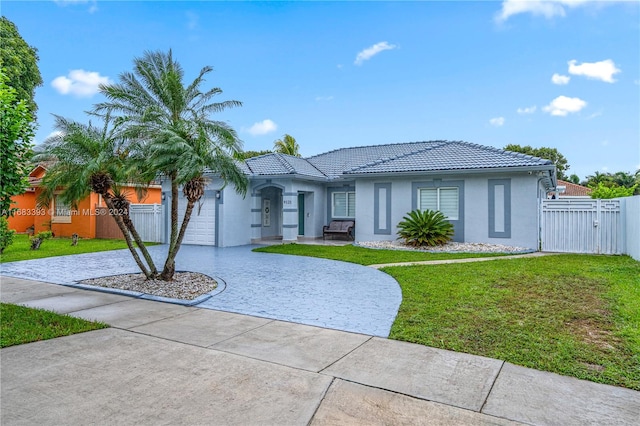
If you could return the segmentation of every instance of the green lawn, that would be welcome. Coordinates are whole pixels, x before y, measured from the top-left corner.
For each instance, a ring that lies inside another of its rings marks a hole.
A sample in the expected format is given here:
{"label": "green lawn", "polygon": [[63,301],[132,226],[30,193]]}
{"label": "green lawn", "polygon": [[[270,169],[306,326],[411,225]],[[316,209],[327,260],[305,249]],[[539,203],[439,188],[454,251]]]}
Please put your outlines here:
{"label": "green lawn", "polygon": [[338,246],[330,246],[294,244],[288,244],[274,245],[257,248],[253,251],[260,252],[295,255],[317,257],[344,261],[364,265],[405,262],[469,258],[500,256],[505,255],[501,253],[449,253],[421,252],[401,250],[392,250],[372,249],[360,247],[352,245]]}
{"label": "green lawn", "polygon": [[0,348],[54,338],[109,327],[105,324],[92,322],[43,310],[29,308],[12,304],[0,303]]}
{"label": "green lawn", "polygon": [[[640,263],[626,256],[555,255],[544,257],[499,260],[477,263],[394,267],[382,268],[398,281],[402,290],[403,299],[389,338],[456,351],[485,356],[532,368],[599,382],[640,390]],[[257,251],[298,254],[367,264],[434,259],[439,255],[362,249],[357,247],[313,246],[294,245],[290,246],[271,246]]]}
{"label": "green lawn", "polygon": [[[40,249],[31,251],[29,237],[25,234],[18,234],[14,236],[14,242],[6,248],[0,258],[0,263],[41,258],[66,255],[122,249],[128,248],[124,240],[108,239],[80,239],[77,246],[71,246],[71,238],[54,238],[43,241]],[[155,243],[147,243],[148,246],[157,244]]]}

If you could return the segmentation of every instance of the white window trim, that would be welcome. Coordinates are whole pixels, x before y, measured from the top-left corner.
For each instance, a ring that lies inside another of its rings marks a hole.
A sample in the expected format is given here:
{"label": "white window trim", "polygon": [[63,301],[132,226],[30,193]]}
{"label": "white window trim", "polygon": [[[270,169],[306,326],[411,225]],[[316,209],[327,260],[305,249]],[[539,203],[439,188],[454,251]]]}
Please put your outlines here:
{"label": "white window trim", "polygon": [[444,187],[429,188],[421,187],[423,188],[418,188],[418,192],[417,196],[418,206],[422,205],[421,204],[421,191],[426,190],[436,190],[436,202],[437,206],[436,210],[440,212],[440,204],[441,200],[440,191],[442,189],[455,189],[457,193],[458,197],[457,203],[458,207],[455,218],[445,216],[447,220],[455,221],[459,220],[459,208],[460,203],[459,198],[460,189],[456,186],[450,187],[442,186]]}
{"label": "white window trim", "polygon": [[[354,208],[353,215],[349,215],[349,194],[353,194],[355,198],[355,191],[336,191],[332,192],[331,203],[331,212],[332,218],[344,218],[355,219],[355,199],[354,202]],[[339,215],[336,215],[335,210],[335,194],[345,194],[346,207],[346,211],[347,215],[343,216]]]}
{"label": "white window trim", "polygon": [[60,216],[56,215],[57,211],[55,203],[56,201],[56,197],[60,194],[55,194],[51,204],[52,209],[51,214],[51,223],[67,223],[67,224],[72,222],[72,217],[71,210],[69,207],[69,213],[68,215]]}

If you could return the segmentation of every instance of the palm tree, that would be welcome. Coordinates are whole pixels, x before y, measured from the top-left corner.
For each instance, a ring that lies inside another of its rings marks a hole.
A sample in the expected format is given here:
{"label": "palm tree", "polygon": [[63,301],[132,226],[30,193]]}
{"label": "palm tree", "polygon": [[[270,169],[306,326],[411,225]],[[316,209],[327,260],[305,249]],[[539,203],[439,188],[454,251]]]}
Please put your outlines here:
{"label": "palm tree", "polygon": [[[108,209],[121,231],[136,263],[147,278],[153,278],[158,274],[152,259],[134,226],[129,214],[129,202],[121,188],[121,183],[129,182],[136,177],[135,168],[131,167],[129,153],[136,148],[117,134],[114,127],[110,127],[110,117],[106,115],[103,129],[90,125],[86,125],[55,115],[55,129],[57,133],[45,141],[43,151],[34,157],[34,161],[52,161],[42,182],[42,191],[39,197],[40,205],[48,205],[58,189],[63,188],[59,196],[64,203],[76,207],[78,202],[88,196],[92,191],[101,195],[107,205]],[[142,262],[133,244],[134,240],[145,258],[146,265]]]}
{"label": "palm tree", "polygon": [[299,152],[299,146],[294,137],[288,134],[284,134],[282,139],[277,139],[279,140],[274,141],[274,150],[275,152],[294,156],[299,157],[301,156]]}
{"label": "palm tree", "polygon": [[591,187],[596,187],[601,183],[606,186],[610,186],[612,182],[611,174],[606,173],[602,173],[597,171],[592,175],[586,176],[586,186]]}
{"label": "palm tree", "polygon": [[619,186],[629,188],[633,186],[636,182],[636,177],[630,173],[624,172],[617,172],[612,176],[612,180]]}
{"label": "palm tree", "polygon": [[[227,183],[232,183],[240,194],[246,194],[248,181],[233,159],[233,155],[241,150],[241,143],[235,132],[227,123],[210,119],[210,114],[241,105],[238,101],[211,102],[213,98],[223,92],[220,88],[213,88],[206,91],[200,90],[206,75],[212,71],[211,67],[204,67],[194,81],[185,86],[183,69],[170,52],[145,52],[141,58],[134,59],[134,71],[120,74],[118,83],[100,86],[108,101],[95,105],[95,113],[117,113],[128,138],[142,141],[142,155],[139,166],[149,180],[161,175],[169,180],[171,187],[171,232],[167,257],[160,279],[171,281],[175,272],[175,260],[195,204],[203,196],[206,183],[204,176],[205,171],[216,173]],[[181,184],[187,203],[186,210],[180,229],[178,229],[178,191]]]}

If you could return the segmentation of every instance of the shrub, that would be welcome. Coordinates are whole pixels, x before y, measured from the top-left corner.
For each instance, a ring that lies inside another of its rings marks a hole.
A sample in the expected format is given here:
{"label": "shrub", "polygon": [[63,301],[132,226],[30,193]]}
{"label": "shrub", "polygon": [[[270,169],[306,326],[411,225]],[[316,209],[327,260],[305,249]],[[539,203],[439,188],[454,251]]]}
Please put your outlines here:
{"label": "shrub", "polygon": [[398,230],[399,239],[403,239],[406,245],[410,245],[415,247],[443,245],[449,242],[452,238],[454,231],[453,226],[440,211],[429,210],[415,210],[408,213],[398,225],[399,231]]}
{"label": "shrub", "polygon": [[0,217],[0,254],[2,254],[5,248],[13,243],[13,235],[16,231],[9,229],[8,225],[8,221],[6,217]]}
{"label": "shrub", "polygon": [[636,184],[630,187],[617,186],[613,186],[609,187],[602,183],[597,184],[599,185],[592,187],[593,190],[591,194],[591,199],[609,199],[623,197],[632,196],[639,184]]}
{"label": "shrub", "polygon": [[42,231],[30,238],[31,245],[31,249],[33,250],[37,250],[39,249],[42,242],[47,239],[51,238],[53,235],[52,231],[48,230],[50,231]]}

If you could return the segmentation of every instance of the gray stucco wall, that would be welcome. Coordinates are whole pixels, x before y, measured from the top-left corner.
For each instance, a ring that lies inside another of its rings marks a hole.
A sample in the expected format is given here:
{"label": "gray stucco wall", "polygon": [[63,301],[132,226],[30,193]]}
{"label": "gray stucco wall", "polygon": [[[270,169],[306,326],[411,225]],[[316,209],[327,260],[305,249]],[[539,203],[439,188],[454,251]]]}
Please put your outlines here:
{"label": "gray stucco wall", "polygon": [[236,192],[232,186],[229,186],[224,189],[220,200],[218,212],[218,247],[226,247],[244,245],[251,243],[251,198],[249,193],[244,197]]}
{"label": "gray stucco wall", "polygon": [[[441,178],[444,185],[448,181],[464,180],[464,242],[500,244],[534,249],[538,248],[538,226],[539,187],[538,178],[525,172],[511,174],[497,174],[418,176],[398,178],[360,179],[356,180],[356,241],[370,241],[393,240],[397,239],[397,225],[412,208],[413,182],[426,182]],[[510,198],[504,202],[509,202],[511,223],[509,238],[498,238],[490,237],[489,220],[489,179],[510,180]],[[375,184],[391,183],[391,205],[388,211],[391,216],[391,234],[375,233]]]}

